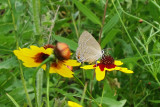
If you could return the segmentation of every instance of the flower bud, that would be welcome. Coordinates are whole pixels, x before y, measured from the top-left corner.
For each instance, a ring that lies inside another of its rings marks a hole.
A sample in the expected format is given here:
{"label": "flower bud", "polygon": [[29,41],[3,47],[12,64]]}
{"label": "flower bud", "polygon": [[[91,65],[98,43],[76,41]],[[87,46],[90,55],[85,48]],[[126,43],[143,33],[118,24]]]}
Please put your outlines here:
{"label": "flower bud", "polygon": [[66,60],[70,58],[71,53],[69,48],[67,44],[59,42],[58,42],[55,47],[54,52],[55,56],[60,60]]}
{"label": "flower bud", "polygon": [[140,18],[139,23],[142,23],[144,21],[141,19]]}

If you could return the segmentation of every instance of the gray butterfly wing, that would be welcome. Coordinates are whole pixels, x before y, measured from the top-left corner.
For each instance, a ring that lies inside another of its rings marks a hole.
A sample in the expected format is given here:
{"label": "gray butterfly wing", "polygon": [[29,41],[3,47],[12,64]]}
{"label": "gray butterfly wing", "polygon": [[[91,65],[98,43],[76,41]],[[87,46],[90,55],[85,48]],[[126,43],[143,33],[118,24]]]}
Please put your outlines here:
{"label": "gray butterfly wing", "polygon": [[101,57],[102,55],[102,53],[101,48],[99,44],[95,39],[89,32],[85,31],[81,34],[81,35],[79,39],[78,44],[79,45],[76,52],[76,57],[79,62],[87,62],[91,63],[95,61]]}

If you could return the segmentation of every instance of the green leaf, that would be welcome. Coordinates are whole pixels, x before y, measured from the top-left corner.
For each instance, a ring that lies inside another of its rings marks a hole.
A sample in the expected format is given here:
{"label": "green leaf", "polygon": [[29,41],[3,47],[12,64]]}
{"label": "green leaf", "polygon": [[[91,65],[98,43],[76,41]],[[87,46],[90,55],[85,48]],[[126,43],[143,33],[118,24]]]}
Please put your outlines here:
{"label": "green leaf", "polygon": [[9,33],[7,32],[14,30],[13,24],[11,23],[7,23],[3,24],[0,24],[0,28],[1,34],[0,32],[1,36],[3,34]]}
{"label": "green leaf", "polygon": [[118,105],[112,105],[108,107],[123,107],[125,104],[127,100],[122,100],[118,102],[122,103],[121,104],[117,106]]}
{"label": "green leaf", "polygon": [[10,49],[6,47],[0,45],[0,54],[13,54],[13,51]]}
{"label": "green leaf", "polygon": [[125,101],[121,100],[123,101],[117,101],[114,99],[108,97],[104,97],[102,98],[100,97],[96,99],[97,102],[107,105],[110,107],[123,107],[123,106],[126,101],[125,99]]}
{"label": "green leaf", "polygon": [[[16,41],[14,36],[11,34],[12,35],[7,34],[7,36],[3,35],[0,34],[0,42],[1,46],[10,47],[10,49],[13,45],[14,47],[15,41]],[[1,31],[1,30],[0,29],[0,31]]]}
{"label": "green leaf", "polygon": [[156,103],[160,103],[160,100],[149,100],[149,102]]}
{"label": "green leaf", "polygon": [[10,58],[5,61],[4,61],[0,63],[0,69],[9,69],[17,66],[18,63],[17,62],[15,58],[15,57],[11,58]]}
{"label": "green leaf", "polygon": [[110,98],[115,99],[118,97],[113,94],[115,94],[115,90],[111,89],[114,88],[110,86],[111,83],[112,85],[111,81],[114,82],[116,82],[112,80],[115,80],[110,78],[110,83],[109,85],[109,81],[107,80],[103,81],[104,83],[104,89],[103,96],[106,97]]}
{"label": "green leaf", "polygon": [[54,92],[55,91],[67,97],[72,101],[76,102],[80,102],[75,98],[73,96],[75,95],[73,93],[69,93],[64,91],[63,90],[58,88],[54,88]]}
{"label": "green leaf", "polygon": [[119,31],[120,33],[120,30],[116,29],[112,29],[104,38],[101,43],[102,50],[106,45],[106,44],[112,40],[116,35]]}
{"label": "green leaf", "polygon": [[99,24],[101,27],[102,25],[98,17],[92,12],[84,5],[78,1],[76,0],[72,0],[73,4],[74,2],[75,4],[80,11],[89,19],[94,23],[97,24]]}
{"label": "green leaf", "polygon": [[136,62],[142,58],[140,57],[127,57],[129,58],[121,59],[120,60],[124,63],[131,63]]}
{"label": "green leaf", "polygon": [[55,39],[60,42],[63,42],[67,44],[71,50],[76,51],[76,50],[78,46],[79,45],[75,42],[71,40],[64,37],[59,36],[55,35],[53,35],[54,39]]}
{"label": "green leaf", "polygon": [[104,25],[103,32],[104,33],[106,33],[110,30],[118,23],[119,19],[118,14],[115,14],[108,22],[108,23]]}

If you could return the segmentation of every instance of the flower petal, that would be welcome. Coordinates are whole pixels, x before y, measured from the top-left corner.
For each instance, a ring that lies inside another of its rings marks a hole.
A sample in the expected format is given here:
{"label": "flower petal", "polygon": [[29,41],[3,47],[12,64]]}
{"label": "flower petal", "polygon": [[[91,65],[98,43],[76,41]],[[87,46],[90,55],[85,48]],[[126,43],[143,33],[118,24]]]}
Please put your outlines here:
{"label": "flower petal", "polygon": [[100,63],[100,61],[97,61],[97,63]]}
{"label": "flower petal", "polygon": [[115,65],[119,66],[123,64],[123,62],[116,60],[114,62]]}
{"label": "flower petal", "polygon": [[79,68],[88,69],[94,69],[94,66],[93,68],[94,65],[86,65],[82,67]]}
{"label": "flower petal", "polygon": [[122,69],[120,68],[122,67],[116,67],[113,69],[118,70]]}
{"label": "flower petal", "polygon": [[80,66],[82,64],[76,61],[78,60],[65,60],[64,63],[65,65],[72,66]]}
{"label": "flower petal", "polygon": [[111,69],[106,68],[103,70],[111,71],[115,70],[115,68],[111,68]]}
{"label": "flower petal", "polygon": [[74,73],[68,68],[66,68],[68,67],[61,62],[58,62],[57,66],[55,67],[56,66],[51,66],[51,68],[49,72],[51,73],[55,73],[55,72],[64,77],[72,78]]}
{"label": "flower petal", "polygon": [[95,71],[96,73],[96,77],[97,81],[100,81],[104,79],[105,75],[105,70],[103,71],[101,71],[99,67],[96,67]]}
{"label": "flower petal", "polygon": [[39,63],[37,63],[31,62],[30,63],[28,62],[29,63],[25,62],[22,64],[26,67],[37,67],[41,64]]}
{"label": "flower petal", "polygon": [[119,70],[125,73],[135,73],[131,70],[126,69],[128,68],[122,68],[122,66]]}
{"label": "flower petal", "polygon": [[70,101],[68,101],[68,106],[71,107],[82,107],[82,106],[74,102]]}

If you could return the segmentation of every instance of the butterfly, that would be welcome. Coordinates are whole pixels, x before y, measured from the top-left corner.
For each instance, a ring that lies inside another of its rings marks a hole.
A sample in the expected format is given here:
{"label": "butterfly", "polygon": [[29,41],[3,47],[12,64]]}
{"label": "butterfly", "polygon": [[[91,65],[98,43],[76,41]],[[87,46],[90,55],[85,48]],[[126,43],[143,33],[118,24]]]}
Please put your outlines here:
{"label": "butterfly", "polygon": [[103,52],[99,44],[96,40],[88,31],[84,31],[80,36],[78,43],[78,47],[76,51],[76,55],[77,61],[82,62],[87,62],[92,63],[99,59],[101,56],[102,58]]}

